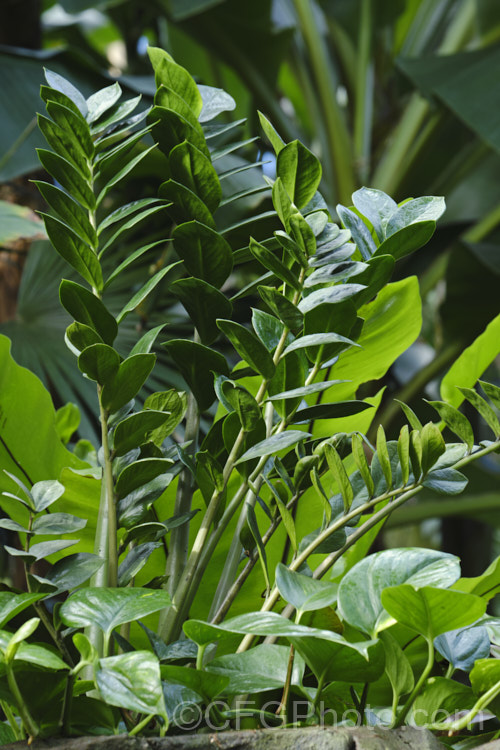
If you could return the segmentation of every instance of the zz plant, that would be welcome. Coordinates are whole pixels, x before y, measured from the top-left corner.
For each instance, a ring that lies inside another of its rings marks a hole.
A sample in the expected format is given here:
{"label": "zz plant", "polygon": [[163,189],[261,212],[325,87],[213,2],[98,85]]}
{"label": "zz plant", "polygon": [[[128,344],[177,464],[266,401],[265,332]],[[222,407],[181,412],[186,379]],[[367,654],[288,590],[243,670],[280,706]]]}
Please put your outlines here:
{"label": "zz plant", "polygon": [[[140,98],[123,101],[117,82],[85,99],[69,82],[49,70],[41,93],[48,112],[38,122],[50,148],[39,150],[40,161],[53,180],[36,182],[51,211],[43,215],[50,242],[81,278],[61,281],[59,299],[73,320],[65,335],[83,376],[95,382],[101,429],[98,461],[81,471],[101,482],[100,503],[83,520],[67,512],[65,486],[55,477],[28,486],[15,473],[5,499],[23,512],[0,522],[19,536],[20,544],[6,549],[24,565],[27,591],[3,590],[0,597],[0,651],[0,667],[7,678],[0,692],[3,741],[41,735],[127,732],[165,735],[169,727],[189,729],[185,706],[198,710],[199,724],[224,729],[244,716],[269,726],[321,722],[328,713],[355,710],[360,721],[398,726],[408,721],[441,729],[462,730],[500,694],[497,660],[487,658],[499,624],[485,615],[486,603],[500,588],[500,564],[497,560],[480,579],[461,579],[458,558],[428,549],[395,550],[363,556],[390,513],[426,488],[448,496],[462,492],[468,481],[460,469],[500,447],[500,389],[482,382],[486,399],[467,387],[461,392],[491,428],[493,438],[476,445],[470,422],[447,402],[430,402],[441,422],[424,424],[403,404],[407,422],[397,440],[387,440],[382,426],[373,447],[364,435],[380,398],[355,399],[358,384],[380,376],[378,359],[412,280],[389,284],[397,260],[427,243],[445,206],[442,198],[416,198],[398,205],[381,191],[363,188],[353,195],[353,207],[337,206],[342,228],[333,222],[319,191],[321,164],[298,140],[286,144],[263,115],[260,123],[276,154],[276,180],[231,194],[231,178],[256,166],[218,167],[245,144],[233,141],[236,125],[212,124],[213,117],[235,105],[225,92],[200,86],[165,51],[150,49],[157,87],[153,106],[134,115]],[[140,395],[156,361],[152,350],[164,326],[149,330],[124,354],[116,344],[120,325],[156,287],[181,303],[192,325],[193,337],[161,342],[187,387]],[[229,243],[232,227],[220,229],[218,210],[261,192],[270,192],[276,229],[270,237],[260,236],[260,214],[240,223],[259,237],[236,249]],[[158,147],[166,174],[157,195],[108,209],[111,192]],[[116,315],[107,304],[108,290],[140,256],[161,252],[155,272]],[[165,239],[139,247],[117,265],[109,261],[124,235],[157,214],[164,218]],[[229,299],[227,293],[234,266],[252,261],[258,276]],[[93,552],[66,553],[78,539],[49,539],[79,533],[88,520],[96,529]],[[224,559],[208,607],[202,608],[213,555],[222,548]],[[363,381],[364,349],[378,364]],[[470,672],[470,687],[452,680],[455,669]],[[459,718],[437,719],[433,709],[442,707],[450,714],[466,710]],[[254,303],[250,325],[240,306],[249,295]],[[445,424],[461,441],[446,445],[441,430]],[[53,563],[44,575],[30,565],[49,557]],[[35,693],[42,680],[51,699],[42,703]],[[234,699],[247,695],[246,709]],[[276,696],[274,709],[264,696]],[[233,606],[240,614],[226,618]]]}

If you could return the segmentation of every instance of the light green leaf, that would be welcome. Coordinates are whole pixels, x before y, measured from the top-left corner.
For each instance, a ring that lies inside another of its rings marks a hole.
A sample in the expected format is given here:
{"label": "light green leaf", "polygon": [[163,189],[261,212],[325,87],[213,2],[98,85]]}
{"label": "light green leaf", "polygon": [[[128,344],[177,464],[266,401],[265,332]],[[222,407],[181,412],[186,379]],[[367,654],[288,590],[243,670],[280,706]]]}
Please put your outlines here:
{"label": "light green leaf", "polygon": [[396,639],[392,635],[389,631],[383,631],[378,635],[383,644],[385,653],[385,671],[390,682],[394,695],[398,697],[410,692],[414,686],[414,677],[410,662],[408,658]]}
{"label": "light green leaf", "polygon": [[372,497],[374,493],[374,485],[364,448],[364,441],[359,433],[354,433],[352,436],[352,454],[357,467],[368,490],[369,497]]}
{"label": "light green leaf", "polygon": [[44,226],[30,209],[24,206],[20,206],[0,199],[0,241],[2,245],[23,238],[28,238],[45,235]]}
{"label": "light green leaf", "polygon": [[469,451],[472,450],[474,443],[474,435],[472,427],[468,419],[453,406],[442,401],[427,401],[438,413],[449,429],[453,432],[466,444]]}
{"label": "light green leaf", "polygon": [[381,600],[384,607],[394,619],[422,635],[429,641],[433,641],[435,637],[452,629],[461,628],[474,622],[482,616],[486,609],[486,602],[474,595],[451,590],[426,586],[417,589],[408,583],[382,590]]}
{"label": "light green leaf", "polygon": [[158,48],[152,47],[148,47],[148,54],[155,72],[155,80],[157,87],[163,84],[174,91],[186,101],[198,118],[203,108],[203,99],[193,79],[186,69],[174,62],[170,55]]}
{"label": "light green leaf", "polygon": [[79,90],[69,81],[59,74],[44,67],[44,73],[47,83],[51,88],[64,94],[76,106],[83,117],[87,115],[88,108],[85,99]]}
{"label": "light green leaf", "polygon": [[474,390],[469,388],[459,387],[459,390],[478,412],[494,433],[495,438],[500,436],[500,423],[492,407]]}
{"label": "light green leaf", "polygon": [[344,227],[350,231],[353,240],[356,244],[364,261],[370,259],[376,250],[376,245],[367,226],[359,216],[353,211],[341,205],[337,205],[336,209]]}
{"label": "light green leaf", "polygon": [[329,443],[326,443],[324,451],[324,455],[327,461],[329,469],[338,486],[343,498],[345,513],[349,511],[354,495],[353,489],[341,458],[335,447]]}
{"label": "light green leaf", "polygon": [[457,408],[463,402],[463,395],[456,386],[472,387],[495,358],[500,351],[500,313],[491,321],[483,332],[475,340],[472,344],[463,351],[441,381],[440,390],[442,398]]}
{"label": "light green leaf", "polygon": [[352,198],[354,205],[358,211],[370,221],[381,243],[385,237],[385,229],[388,222],[391,217],[396,211],[398,207],[395,201],[383,191],[372,188],[363,187],[352,194]]}
{"label": "light green leaf", "polygon": [[298,140],[294,140],[279,150],[277,157],[276,171],[293,203],[299,208],[305,206],[315,194],[321,180],[322,170],[319,160]]}
{"label": "light green leaf", "polygon": [[322,304],[336,304],[355,295],[359,292],[366,288],[362,285],[356,284],[344,283],[332,287],[328,287],[314,291],[302,299],[298,306],[302,313],[306,313]]}
{"label": "light green leaf", "polygon": [[63,495],[65,488],[58,480],[44,480],[35,483],[32,487],[31,492],[35,509],[38,512],[45,510]]}
{"label": "light green leaf", "polygon": [[434,423],[430,422],[425,424],[420,434],[422,449],[421,463],[422,471],[425,475],[435,464],[441,455],[445,452],[446,448],[445,442],[439,429]]}
{"label": "light green leaf", "polygon": [[236,108],[236,104],[232,96],[222,89],[210,86],[202,85],[198,85],[198,89],[201,95],[203,102],[202,109],[198,116],[199,122],[204,123],[213,119],[223,112],[231,111]]}
{"label": "light green leaf", "polygon": [[34,534],[47,535],[61,535],[78,531],[85,527],[87,523],[86,519],[81,519],[67,513],[56,512],[38,517],[33,523],[32,530]]}
{"label": "light green leaf", "polygon": [[263,112],[258,111],[258,113],[260,124],[265,134],[274,150],[277,156],[284,147],[285,143],[279,135],[273,126],[270,122],[262,113]]}

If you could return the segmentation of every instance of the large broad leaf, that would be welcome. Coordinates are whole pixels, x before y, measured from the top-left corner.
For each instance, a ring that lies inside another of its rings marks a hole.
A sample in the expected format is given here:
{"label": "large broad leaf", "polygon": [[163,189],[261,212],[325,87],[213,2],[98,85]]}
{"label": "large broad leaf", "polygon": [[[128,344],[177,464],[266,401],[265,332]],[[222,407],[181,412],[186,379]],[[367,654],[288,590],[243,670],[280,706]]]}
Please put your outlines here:
{"label": "large broad leaf", "polygon": [[[10,355],[10,341],[4,336],[0,336],[0,411],[2,423],[0,445],[0,466],[17,476],[28,485],[41,480],[58,477],[64,467],[84,468],[85,464],[64,448],[57,433],[55,422],[55,412],[50,395],[36,376],[27,370],[17,365]],[[7,498],[2,498],[2,506],[16,517],[20,511],[19,504]],[[17,490],[14,484],[2,471],[0,475],[0,489],[10,491]]]}
{"label": "large broad leaf", "polygon": [[[278,688],[282,688],[287,678],[288,665],[290,656],[290,649],[285,646],[262,644],[243,653],[226,655],[212,660],[207,667],[207,671],[211,674],[223,675],[229,678],[229,682],[224,689],[226,693],[234,695],[267,691]],[[304,662],[300,655],[296,655],[294,660],[291,677],[291,685],[301,685],[304,669]]]}
{"label": "large broad leaf", "polygon": [[343,353],[335,367],[335,377],[352,381],[349,385],[339,386],[336,392],[339,398],[348,398],[361,383],[380,379],[399,355],[403,353],[415,340],[420,332],[422,322],[421,313],[421,304],[417,277],[410,277],[400,281],[389,284],[379,292],[376,298],[358,311],[359,316],[365,320],[358,342],[360,348],[352,348]]}
{"label": "large broad leaf", "polygon": [[210,674],[206,672],[198,670],[194,670],[188,667],[180,666],[163,665],[161,668],[161,675],[164,680],[170,683],[183,685],[194,691],[202,697],[206,703],[210,703],[225,687],[228,683],[228,677],[222,675]]}
{"label": "large broad leaf", "polygon": [[162,716],[167,719],[160,674],[159,660],[149,651],[135,651],[101,659],[96,674],[97,684],[102,698],[106,703],[143,714],[153,714]]}
{"label": "large broad leaf", "polygon": [[61,619],[67,625],[78,628],[96,625],[102,629],[108,639],[113,629],[125,623],[134,621],[170,605],[170,597],[166,591],[149,589],[131,588],[114,589],[108,588],[88,588],[79,590],[63,603],[60,612]]}
{"label": "large broad leaf", "polygon": [[426,96],[436,97],[449,108],[467,125],[497,151],[500,151],[500,126],[491,105],[491,92],[494,88],[500,65],[500,51],[495,44],[482,49],[450,55],[399,59],[398,65]]}
{"label": "large broad leaf", "polygon": [[338,604],[341,615],[350,624],[373,637],[379,632],[393,623],[384,608],[381,601],[382,591],[388,587],[406,583],[447,587],[451,585],[460,577],[460,566],[458,557],[437,551],[417,548],[403,548],[376,553],[367,557],[355,565],[342,579],[338,594]]}
{"label": "large broad leaf", "polygon": [[418,589],[407,583],[385,589],[381,595],[382,604],[394,619],[422,635],[429,641],[451,629],[457,629],[473,623],[483,615],[486,609],[486,602],[474,595],[462,593],[453,590],[424,586]]}
{"label": "large broad leaf", "polygon": [[468,672],[472,669],[476,660],[482,658],[488,658],[490,651],[490,641],[488,632],[485,626],[464,628],[443,633],[435,639],[435,647],[444,658],[456,669]]}
{"label": "large broad leaf", "polygon": [[440,388],[442,398],[449,403],[456,407],[460,406],[464,398],[457,386],[464,387],[472,387],[498,354],[500,350],[500,313],[489,324],[484,331],[475,340],[472,344],[463,351],[442,379]]}

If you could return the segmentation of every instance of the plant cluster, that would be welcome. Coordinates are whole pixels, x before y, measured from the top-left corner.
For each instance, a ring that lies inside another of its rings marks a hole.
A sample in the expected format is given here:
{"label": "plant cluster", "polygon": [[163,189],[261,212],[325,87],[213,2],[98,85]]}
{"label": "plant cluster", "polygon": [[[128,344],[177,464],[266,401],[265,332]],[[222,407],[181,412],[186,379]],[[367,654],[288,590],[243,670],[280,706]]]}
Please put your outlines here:
{"label": "plant cluster", "polygon": [[[379,427],[375,446],[364,437],[382,393],[364,400],[355,398],[358,386],[388,366],[396,355],[388,342],[401,313],[418,327],[418,287],[411,278],[389,285],[396,261],[421,247],[431,237],[445,204],[441,198],[422,197],[397,204],[382,191],[363,188],[353,194],[353,207],[337,206],[342,228],[334,223],[318,190],[322,172],[318,159],[298,141],[285,143],[263,115],[260,123],[276,154],[276,179],[244,193],[270,190],[278,230],[235,251],[217,225],[217,209],[234,204],[243,196],[223,192],[233,171],[217,173],[217,160],[243,146],[233,140],[236,125],[211,121],[234,103],[223,91],[201,86],[163,50],[150,49],[157,87],[153,108],[135,115],[138,98],[122,102],[118,83],[85,99],[70,82],[48,71],[42,93],[48,113],[38,121],[50,148],[38,151],[41,163],[54,181],[36,183],[52,212],[44,214],[46,231],[55,249],[81,277],[81,282],[61,280],[60,301],[73,319],[65,335],[83,376],[95,384],[101,427],[101,445],[96,453],[85,441],[75,444],[77,493],[97,484],[100,502],[88,500],[85,520],[69,512],[69,487],[60,478],[29,483],[10,471],[13,491],[3,493],[2,507],[10,514],[0,525],[18,535],[20,544],[6,551],[23,564],[28,592],[0,592],[0,630],[1,707],[9,724],[2,724],[3,739],[85,733],[160,733],[183,728],[183,705],[206,707],[210,726],[257,714],[276,724],[288,724],[295,700],[307,700],[310,724],[320,720],[319,707],[355,709],[368,724],[380,720],[389,705],[388,725],[398,726],[409,720],[441,729],[460,730],[488,705],[494,711],[500,684],[497,660],[488,658],[498,623],[485,615],[486,602],[500,587],[499,561],[477,579],[462,579],[457,557],[424,549],[393,550],[364,557],[389,514],[426,488],[445,495],[459,494],[468,483],[461,468],[500,448],[500,388],[482,382],[487,401],[470,387],[460,391],[491,429],[493,439],[476,444],[471,424],[457,408],[443,401],[430,402],[439,418],[461,441],[446,445],[438,423],[422,424],[409,406],[401,405],[408,421],[395,442]],[[162,342],[187,387],[152,393],[141,404],[140,391],[156,364],[153,348],[164,326],[147,331],[125,356],[114,346],[120,325],[156,287],[179,300],[192,323],[193,337]],[[153,274],[115,316],[106,303],[108,288],[153,245],[141,246],[109,272],[105,261],[122,235],[161,211],[173,222]],[[155,199],[143,198],[108,211],[107,194],[158,146],[164,156],[165,179]],[[256,260],[261,275],[229,299],[225,287],[235,264]],[[278,692],[276,712],[231,707],[234,696]],[[80,534],[86,523],[93,529],[93,552],[66,553],[79,539],[49,538]],[[208,584],[211,560],[221,547],[225,552],[215,591]],[[241,302],[248,296],[261,302],[242,323]],[[438,707],[467,715],[438,722],[433,718]],[[59,418],[71,436],[74,416],[69,406]],[[470,687],[452,680],[454,670],[470,671]],[[55,563],[46,570],[36,566],[48,557]],[[264,592],[262,601],[249,586],[251,581]],[[46,643],[31,638],[43,629]],[[232,606],[242,613],[226,619]],[[204,618],[189,617],[197,607]]]}

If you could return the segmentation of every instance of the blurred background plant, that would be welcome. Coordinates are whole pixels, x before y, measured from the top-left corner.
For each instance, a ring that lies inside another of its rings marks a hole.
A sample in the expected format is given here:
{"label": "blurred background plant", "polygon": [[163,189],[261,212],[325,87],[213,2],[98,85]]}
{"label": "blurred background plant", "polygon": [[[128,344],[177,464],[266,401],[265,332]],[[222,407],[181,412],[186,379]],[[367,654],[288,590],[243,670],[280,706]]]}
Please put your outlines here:
{"label": "blurred background plant", "polygon": [[[50,246],[32,209],[42,208],[30,179],[39,177],[36,147],[44,145],[32,113],[40,109],[39,91],[44,64],[74,81],[86,95],[117,77],[127,97],[140,93],[149,105],[155,88],[146,52],[149,43],[165,48],[203,84],[224,88],[236,99],[242,139],[248,138],[245,159],[228,152],[217,161],[218,171],[239,170],[225,183],[251,194],[229,210],[219,209],[218,222],[236,252],[248,239],[246,216],[259,205],[262,213],[251,234],[264,236],[269,218],[268,192],[253,191],[262,183],[261,169],[245,169],[253,162],[272,178],[274,158],[266,141],[249,139],[258,131],[257,108],[269,118],[286,141],[299,136],[321,159],[324,177],[321,189],[334,218],[336,203],[351,204],[351,193],[362,184],[384,190],[397,200],[410,195],[445,195],[448,210],[428,246],[397,265],[400,277],[418,274],[425,313],[421,336],[377,387],[387,385],[384,403],[374,425],[381,421],[390,435],[397,436],[400,410],[393,398],[408,402],[423,420],[434,416],[421,397],[438,398],[440,392],[458,406],[454,384],[471,385],[487,366],[486,379],[498,382],[500,341],[500,183],[497,178],[500,162],[500,5],[495,0],[251,0],[59,0],[4,0],[0,45],[0,201],[0,331],[11,337],[13,358],[36,373],[49,388],[57,407],[71,400],[81,411],[80,435],[92,439],[96,430],[87,405],[94,395],[88,392],[62,339],[68,321],[54,291],[62,263],[66,277],[72,276]],[[402,509],[380,544],[425,544],[461,555],[466,576],[483,570],[500,546],[498,499],[498,462],[491,458],[472,472],[468,492],[458,500],[442,501],[423,496],[416,505]],[[179,336],[186,324],[181,307],[163,294],[161,284],[146,304],[127,318],[122,344],[126,349],[139,331],[166,322],[166,335]],[[142,225],[129,228],[110,263],[115,264],[140,244],[167,238],[169,229],[161,212]],[[154,195],[166,167],[162,157],[155,149],[123,183],[121,201],[138,180]],[[124,292],[154,272],[150,262],[138,264],[112,293],[119,311]],[[159,353],[153,390],[183,382],[164,353]],[[252,279],[253,267],[249,261],[235,271]],[[165,262],[166,246],[158,245],[157,264]],[[452,371],[439,383],[458,356]]]}

